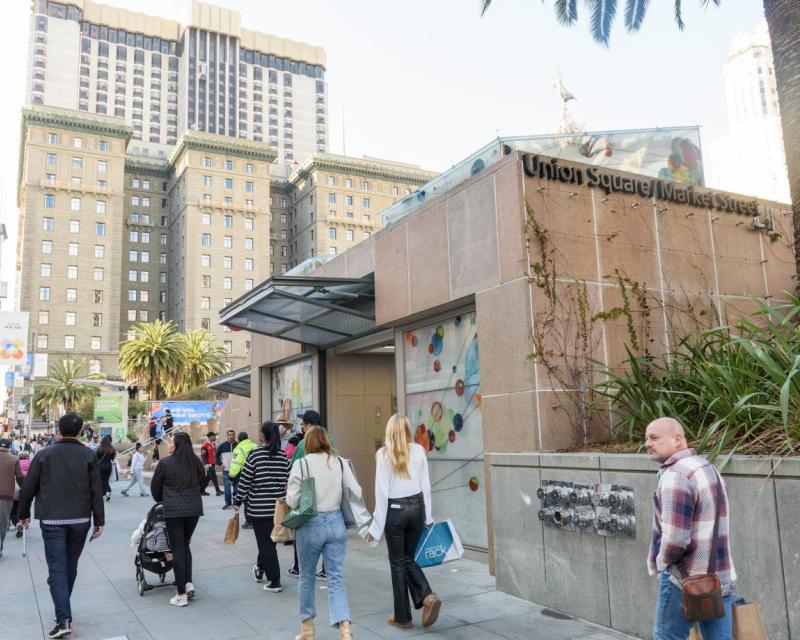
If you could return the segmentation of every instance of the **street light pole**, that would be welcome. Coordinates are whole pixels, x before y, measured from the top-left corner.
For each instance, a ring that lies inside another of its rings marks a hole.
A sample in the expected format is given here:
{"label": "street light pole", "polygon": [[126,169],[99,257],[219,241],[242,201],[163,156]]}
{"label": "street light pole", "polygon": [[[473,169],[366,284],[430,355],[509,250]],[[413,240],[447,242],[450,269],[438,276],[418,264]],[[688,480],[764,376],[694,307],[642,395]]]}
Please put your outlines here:
{"label": "street light pole", "polygon": [[28,421],[27,436],[30,440],[32,429],[32,419],[34,408],[34,400],[35,396],[34,392],[35,370],[35,360],[37,341],[37,331],[32,331],[32,357],[30,377],[31,382],[30,391],[30,399],[28,411]]}

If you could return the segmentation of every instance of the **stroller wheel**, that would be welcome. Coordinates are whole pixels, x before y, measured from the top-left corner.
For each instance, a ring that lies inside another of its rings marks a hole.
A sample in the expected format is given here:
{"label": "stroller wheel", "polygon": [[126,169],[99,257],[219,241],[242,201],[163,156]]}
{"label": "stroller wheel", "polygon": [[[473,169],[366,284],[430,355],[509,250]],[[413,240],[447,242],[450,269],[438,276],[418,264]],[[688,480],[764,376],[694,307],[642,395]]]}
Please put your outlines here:
{"label": "stroller wheel", "polygon": [[139,579],[141,580],[138,580],[138,592],[140,596],[143,596],[145,591],[144,584],[143,580]]}

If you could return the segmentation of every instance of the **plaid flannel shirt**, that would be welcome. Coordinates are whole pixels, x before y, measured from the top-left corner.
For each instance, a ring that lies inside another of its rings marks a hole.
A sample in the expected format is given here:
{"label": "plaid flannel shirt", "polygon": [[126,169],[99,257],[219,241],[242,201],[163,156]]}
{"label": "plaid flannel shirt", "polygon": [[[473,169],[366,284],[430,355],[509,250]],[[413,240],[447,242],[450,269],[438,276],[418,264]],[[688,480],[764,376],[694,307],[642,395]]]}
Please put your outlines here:
{"label": "plaid flannel shirt", "polygon": [[[722,481],[714,466],[703,457],[697,455],[695,449],[686,449],[676,453],[665,462],[660,469],[658,488],[653,494],[654,510],[652,538],[648,560],[648,568],[651,575],[665,571],[670,574],[672,582],[680,586],[681,576],[679,565],[690,575],[707,573],[712,544],[713,530],[716,513],[716,486]],[[716,572],[719,577],[723,594],[728,595],[732,593],[736,576],[730,552],[729,537],[728,496],[722,482],[720,513],[716,550],[717,556]]]}

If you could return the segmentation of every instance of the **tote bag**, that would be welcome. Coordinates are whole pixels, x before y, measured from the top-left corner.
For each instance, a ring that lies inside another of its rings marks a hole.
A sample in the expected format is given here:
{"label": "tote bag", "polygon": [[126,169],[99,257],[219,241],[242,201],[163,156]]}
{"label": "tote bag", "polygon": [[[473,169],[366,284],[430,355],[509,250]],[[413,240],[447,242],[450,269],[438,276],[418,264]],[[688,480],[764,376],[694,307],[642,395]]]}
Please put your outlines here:
{"label": "tote bag", "polygon": [[295,529],[301,526],[317,515],[315,487],[315,482],[308,469],[308,462],[304,459],[300,459],[301,471],[301,482],[300,499],[297,506],[293,508],[287,513],[282,522],[283,526]]}
{"label": "tote bag", "polygon": [[421,536],[416,549],[414,558],[416,563],[422,568],[435,566],[461,558],[463,554],[463,547],[459,537],[450,519],[443,522],[439,522],[426,529]]}
{"label": "tote bag", "polygon": [[344,481],[344,464],[346,461],[355,479],[356,476],[350,460],[344,460],[340,457],[339,462],[342,473],[342,491],[341,510],[345,524],[348,529],[360,528],[367,524],[371,521],[372,517],[362,498],[355,495],[351,489],[345,486]]}

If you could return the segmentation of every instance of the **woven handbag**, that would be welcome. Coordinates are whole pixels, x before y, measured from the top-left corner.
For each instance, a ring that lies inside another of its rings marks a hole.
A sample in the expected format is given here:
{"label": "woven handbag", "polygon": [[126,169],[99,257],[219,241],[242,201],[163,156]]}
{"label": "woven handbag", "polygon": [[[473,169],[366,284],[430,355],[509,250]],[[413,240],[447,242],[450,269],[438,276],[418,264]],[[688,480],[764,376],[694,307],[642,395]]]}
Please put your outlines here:
{"label": "woven handbag", "polygon": [[299,460],[301,467],[301,478],[300,499],[296,507],[292,508],[284,518],[282,524],[286,527],[294,529],[298,528],[317,515],[316,497],[315,490],[315,480],[310,475],[308,468],[308,462],[304,459]]}

